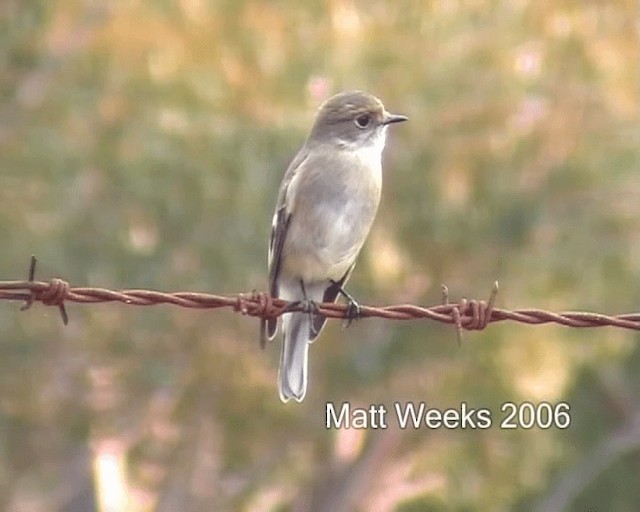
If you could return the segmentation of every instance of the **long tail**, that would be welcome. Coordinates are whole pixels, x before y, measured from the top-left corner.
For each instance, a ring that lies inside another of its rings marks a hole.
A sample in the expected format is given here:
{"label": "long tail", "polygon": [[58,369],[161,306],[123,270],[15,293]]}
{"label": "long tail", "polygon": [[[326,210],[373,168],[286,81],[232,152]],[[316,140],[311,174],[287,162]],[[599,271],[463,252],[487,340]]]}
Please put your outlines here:
{"label": "long tail", "polygon": [[309,313],[289,313],[282,316],[283,340],[279,372],[279,391],[280,399],[285,402],[292,398],[299,402],[304,399],[307,387],[308,352],[311,331]]}

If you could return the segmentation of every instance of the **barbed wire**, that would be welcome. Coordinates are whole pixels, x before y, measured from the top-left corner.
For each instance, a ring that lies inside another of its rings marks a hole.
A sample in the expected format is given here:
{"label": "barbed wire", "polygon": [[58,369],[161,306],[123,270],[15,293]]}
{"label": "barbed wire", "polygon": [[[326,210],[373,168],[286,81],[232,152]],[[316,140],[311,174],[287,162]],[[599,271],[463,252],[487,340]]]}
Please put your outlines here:
{"label": "barbed wire", "polygon": [[[36,258],[32,257],[28,281],[0,281],[0,300],[25,301],[22,310],[28,309],[36,302],[58,307],[64,323],[69,322],[64,303],[71,302],[89,304],[119,302],[127,305],[144,306],[167,304],[186,308],[203,309],[230,308],[245,315],[266,319],[279,316],[287,312],[301,311],[309,312],[309,304],[285,301],[260,292],[240,293],[232,295],[218,295],[194,292],[164,292],[143,289],[115,290],[93,287],[71,287],[67,281],[57,278],[46,281],[35,281]],[[359,305],[357,318],[377,317],[394,320],[427,319],[456,326],[460,340],[462,330],[482,330],[490,323],[510,321],[533,325],[552,323],[575,328],[601,327],[608,326],[640,331],[640,313],[609,315],[591,312],[571,311],[556,313],[539,309],[527,309],[507,310],[494,307],[499,285],[495,281],[489,300],[463,299],[456,303],[449,302],[449,293],[447,287],[443,285],[443,299],[441,304],[428,307],[406,304],[377,307]],[[319,303],[313,306],[313,314],[320,314],[330,318],[344,319],[349,321],[353,319],[353,306],[349,304]]]}

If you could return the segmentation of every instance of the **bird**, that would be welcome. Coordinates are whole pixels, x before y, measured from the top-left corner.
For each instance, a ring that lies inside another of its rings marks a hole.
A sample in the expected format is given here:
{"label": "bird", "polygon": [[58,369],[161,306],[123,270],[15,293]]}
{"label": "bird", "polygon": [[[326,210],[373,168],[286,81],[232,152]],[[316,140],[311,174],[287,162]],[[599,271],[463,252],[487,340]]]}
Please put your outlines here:
{"label": "bird", "polygon": [[282,324],[283,339],[279,366],[278,387],[280,400],[285,403],[292,399],[302,403],[307,391],[309,344],[316,340],[326,322],[326,317],[317,311],[317,302],[336,302],[339,295],[345,296],[355,316],[359,306],[344,287],[354,268],[357,257],[371,229],[380,201],[382,182],[381,160],[389,125],[406,121],[407,116],[388,113],[382,102],[372,94],[362,91],[347,91],[332,96],[319,107],[313,126],[304,143],[286,170],[279,189],[269,243],[268,261],[269,295],[303,306],[304,310],[284,313],[280,318],[268,318],[261,322],[261,347],[276,336],[278,323]]}

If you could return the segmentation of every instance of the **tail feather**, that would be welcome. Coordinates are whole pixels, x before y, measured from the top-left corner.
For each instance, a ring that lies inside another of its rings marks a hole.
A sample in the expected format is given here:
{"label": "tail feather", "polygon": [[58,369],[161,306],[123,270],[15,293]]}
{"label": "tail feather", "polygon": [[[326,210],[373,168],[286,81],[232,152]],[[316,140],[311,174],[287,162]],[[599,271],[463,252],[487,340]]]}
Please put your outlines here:
{"label": "tail feather", "polygon": [[280,399],[285,402],[292,398],[299,402],[303,400],[306,394],[307,384],[308,352],[310,336],[310,316],[305,313],[289,313],[282,316],[283,328],[283,341],[279,373],[279,389]]}
{"label": "tail feather", "polygon": [[[304,399],[307,387],[309,344],[315,340],[325,325],[327,317],[315,311],[304,312],[286,313],[281,317],[283,336],[279,375],[279,393],[282,401],[286,402],[292,398],[300,403]],[[325,281],[306,283],[303,288],[299,282],[287,283],[280,286],[281,298],[291,301],[335,302],[339,294],[341,287],[347,280],[352,270],[353,265],[339,282]],[[275,333],[277,324],[274,318],[272,323],[266,323],[266,338],[271,339]]]}

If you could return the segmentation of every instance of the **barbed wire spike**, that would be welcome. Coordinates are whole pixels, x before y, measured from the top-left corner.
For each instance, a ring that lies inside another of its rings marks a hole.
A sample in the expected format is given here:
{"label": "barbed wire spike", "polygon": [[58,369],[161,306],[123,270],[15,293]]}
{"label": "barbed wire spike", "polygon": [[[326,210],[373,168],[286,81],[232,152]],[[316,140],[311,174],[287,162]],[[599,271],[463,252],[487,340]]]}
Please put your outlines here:
{"label": "barbed wire spike", "polygon": [[[461,347],[463,339],[462,325],[461,322],[460,308],[455,306],[454,306],[451,311],[454,325],[456,330],[457,346]],[[447,306],[451,305],[449,291],[448,287],[444,284],[441,285],[442,297],[442,304]],[[467,300],[463,298],[461,304]]]}
{"label": "barbed wire spike", "polygon": [[[38,292],[33,285],[29,289],[29,294],[25,302],[19,310],[25,311],[31,308],[35,300],[41,300],[46,305],[57,305],[64,325],[67,325],[69,320],[64,303],[66,297],[66,293],[69,289],[68,282],[55,278],[50,281],[50,286],[38,295]],[[28,284],[35,285],[35,274],[37,262],[35,255],[31,255],[28,277]]]}
{"label": "barbed wire spike", "polygon": [[[35,272],[37,261],[35,255],[31,255],[29,270],[28,275],[28,283],[34,283],[35,279]],[[35,294],[32,289],[28,298],[20,309],[21,311],[25,311],[31,308],[35,300]]]}
{"label": "barbed wire spike", "polygon": [[[498,280],[495,280],[489,298],[487,301],[462,298],[459,304],[450,304],[449,288],[443,284],[441,285],[442,295],[442,305],[451,307],[452,322],[456,328],[457,342],[459,348],[463,341],[463,329],[470,330],[483,330],[492,321],[492,315],[499,288]],[[462,320],[468,312],[471,320],[464,325]]]}

